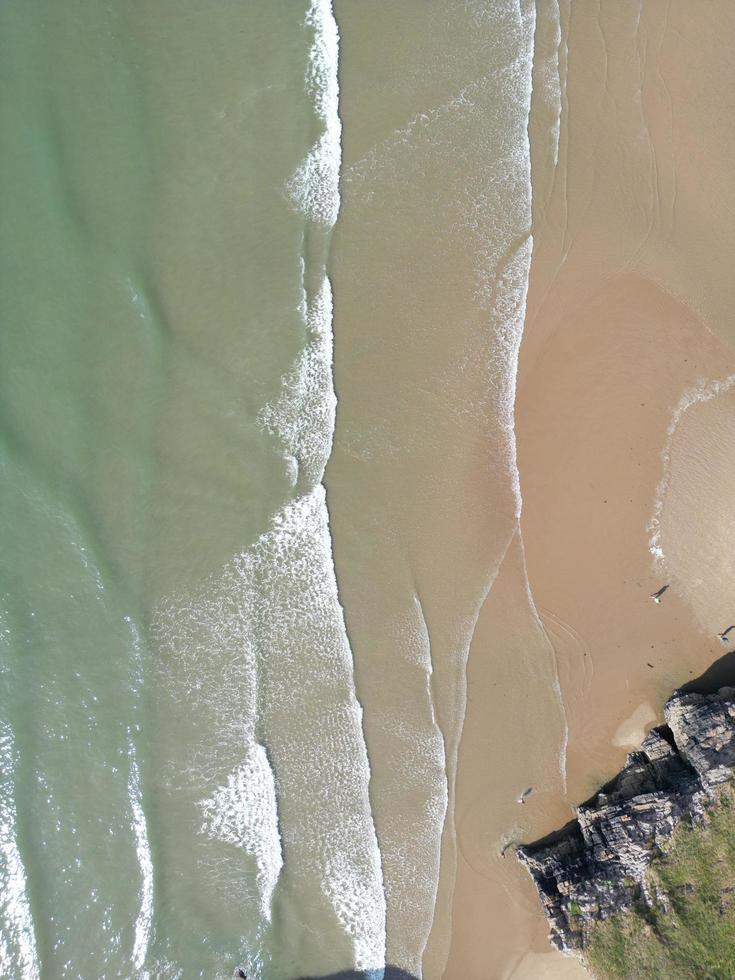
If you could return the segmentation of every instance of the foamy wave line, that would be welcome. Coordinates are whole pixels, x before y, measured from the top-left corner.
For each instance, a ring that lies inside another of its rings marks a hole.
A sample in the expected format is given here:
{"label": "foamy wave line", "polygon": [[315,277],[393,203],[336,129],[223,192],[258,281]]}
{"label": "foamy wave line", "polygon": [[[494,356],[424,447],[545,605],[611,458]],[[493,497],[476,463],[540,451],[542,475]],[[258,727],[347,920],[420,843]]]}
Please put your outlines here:
{"label": "foamy wave line", "polygon": [[735,375],[731,375],[726,378],[707,381],[702,380],[692,387],[684,391],[672,414],[661,455],[663,474],[656,490],[653,513],[645,528],[649,537],[649,551],[653,558],[654,570],[660,574],[665,568],[665,556],[661,541],[661,519],[663,511],[664,499],[670,484],[670,466],[674,436],[683,416],[693,405],[706,402],[731,390],[735,385]]}
{"label": "foamy wave line", "polygon": [[132,744],[129,750],[131,755],[128,794],[133,816],[133,828],[136,844],[136,851],[141,879],[140,892],[140,908],[136,919],[134,932],[133,963],[136,970],[143,971],[151,935],[153,911],[153,865],[145,816],[143,809],[139,770],[133,755],[134,750]]}
{"label": "foamy wave line", "polygon": [[[199,803],[203,836],[238,848],[251,858],[257,894],[242,891],[230,874],[225,887],[246,906],[254,897],[261,924],[246,937],[251,972],[266,938],[262,927],[271,920],[278,887],[284,887],[282,914],[296,907],[301,894],[308,900],[317,884],[332,908],[341,933],[351,940],[355,969],[374,969],[385,962],[385,905],[381,861],[368,794],[370,771],[362,727],[362,710],[355,694],[352,658],[335,579],[324,487],[319,483],[309,492],[283,506],[257,541],[204,583],[197,593],[174,596],[158,609],[154,626],[168,665],[168,680],[175,698],[205,706],[213,719],[199,761],[189,760],[186,785],[209,784]],[[315,713],[312,693],[314,686],[333,695]],[[233,858],[209,850],[206,859],[229,867]],[[314,933],[314,957],[327,938]],[[286,881],[281,874],[285,861],[290,862]]]}
{"label": "foamy wave line", "polygon": [[544,61],[542,68],[546,90],[549,94],[552,101],[554,112],[554,122],[552,128],[552,142],[554,166],[558,166],[560,138],[563,93],[559,53],[562,39],[560,10],[558,0],[552,0],[550,7],[550,15],[553,20],[554,31],[553,44],[553,50]]}
{"label": "foamy wave line", "polygon": [[[132,825],[135,842],[140,879],[140,904],[135,923],[132,955],[133,965],[141,980],[146,980],[151,974],[144,968],[147,957],[151,934],[154,907],[153,890],[153,861],[148,836],[146,819],[143,804],[140,775],[132,732],[128,732],[128,753],[130,764],[128,779],[128,798],[132,815]],[[132,672],[133,688],[139,690],[143,682],[141,660],[143,645],[139,628],[131,615],[125,615],[123,619],[130,633],[133,651]]]}
{"label": "foamy wave line", "polygon": [[[301,309],[312,338],[291,373],[285,377],[282,396],[262,414],[262,422],[285,443],[285,447],[315,488],[306,496],[291,503],[274,523],[275,541],[297,567],[299,544],[306,533],[313,553],[313,571],[309,576],[309,585],[320,589],[337,628],[333,653],[350,679],[353,725],[352,765],[355,781],[348,792],[333,785],[334,808],[341,817],[343,839],[330,841],[322,874],[323,887],[346,933],[353,938],[356,969],[380,969],[385,960],[385,924],[386,908],[380,856],[368,794],[370,770],[362,725],[362,711],[354,689],[353,660],[339,601],[325,493],[320,483],[332,447],[336,410],[332,373],[332,298],[330,282],[325,273],[320,290],[310,303],[304,290]],[[331,0],[312,0],[305,22],[315,31],[306,83],[325,129],[289,182],[286,190],[308,218],[331,227],[337,221],[340,204],[341,127],[338,78],[339,36]],[[351,839],[355,822],[361,824],[358,838]],[[363,796],[364,814],[356,800]]]}
{"label": "foamy wave line", "polygon": [[[412,842],[421,841],[425,843],[419,865],[415,851],[407,847],[402,839],[392,841],[384,851],[394,864],[399,863],[402,874],[411,874],[411,899],[416,909],[418,948],[404,948],[398,961],[402,967],[418,977],[422,977],[422,961],[433,924],[440,870],[442,833],[448,810],[449,794],[446,747],[444,737],[438,719],[432,683],[433,667],[430,635],[421,598],[414,587],[415,624],[409,619],[404,628],[408,633],[399,647],[403,656],[422,670],[424,681],[424,697],[430,713],[430,729],[422,737],[413,757],[415,773],[421,772],[419,765],[423,761],[424,787],[426,802],[421,818],[413,823],[415,837]],[[404,877],[399,877],[396,883],[386,879],[386,892],[391,899],[396,891],[398,902],[405,907],[408,903],[406,899]],[[388,723],[402,731],[404,738],[417,737],[404,727],[401,719],[392,717]]]}
{"label": "foamy wave line", "polygon": [[[517,392],[517,379],[520,351],[524,331],[533,244],[533,238],[529,231],[510,255],[510,259],[502,266],[498,279],[499,289],[494,290],[496,303],[501,305],[496,311],[507,324],[505,331],[501,334],[501,347],[507,358],[507,397],[501,400],[501,418],[508,437],[508,452],[512,485],[516,507],[516,522],[520,522],[522,499],[515,430],[515,407]],[[519,2],[518,18],[525,49],[519,59],[527,74],[523,112],[525,121],[524,136],[520,151],[526,178],[527,198],[525,219],[530,230],[532,217],[532,192],[530,139],[528,131],[532,94],[533,44],[536,22],[535,4],[530,4],[524,13]]]}
{"label": "foamy wave line", "polygon": [[293,485],[297,486],[300,476],[305,486],[313,486],[321,480],[331,451],[337,404],[332,375],[333,346],[331,325],[333,308],[331,286],[328,278],[325,274],[320,290],[309,304],[304,290],[301,310],[310,338],[291,369],[281,380],[281,393],[276,400],[267,404],[258,416],[258,423],[267,431],[281,441]]}
{"label": "foamy wave line", "polygon": [[[280,665],[258,657],[258,670],[263,690],[261,716],[275,759],[284,806],[279,808],[287,853],[296,861],[290,876],[318,877],[344,933],[352,939],[355,969],[372,969],[385,960],[385,903],[380,855],[368,795],[370,769],[362,726],[362,710],[355,693],[352,656],[337,589],[324,488],[320,483],[307,494],[289,503],[273,520],[272,528],[262,537],[244,565],[254,563],[261,601],[266,607],[260,640],[263,650],[280,649]],[[287,700],[293,719],[298,718],[300,738],[280,746],[269,715]],[[323,684],[329,677],[334,699],[317,717],[309,693],[310,681]],[[299,807],[298,827],[293,825],[293,806]]]}
{"label": "foamy wave line", "polygon": [[2,921],[0,932],[0,974],[5,977],[16,977],[20,980],[38,980],[40,972],[34,926],[28,897],[26,876],[16,837],[17,816],[11,781],[16,763],[11,730],[5,722],[0,721],[0,913]]}
{"label": "foamy wave line", "polygon": [[312,94],[316,111],[324,126],[323,132],[301,165],[287,183],[286,190],[292,201],[312,220],[331,226],[336,222],[340,206],[339,175],[341,160],[341,122],[338,109],[339,105],[338,67],[339,59],[339,35],[330,0],[312,0],[306,16],[306,25],[314,30],[314,40],[311,48],[306,80],[308,91]]}
{"label": "foamy wave line", "polygon": [[260,914],[266,923],[270,923],[273,893],[283,866],[283,859],[278,822],[275,782],[265,749],[261,744],[253,743],[246,747],[245,760],[240,767],[229,775],[226,784],[218,788],[213,795],[200,803],[203,817],[202,833],[238,847],[255,859],[257,868],[256,878],[258,890]]}
{"label": "foamy wave line", "polygon": [[[302,287],[301,311],[306,331],[306,345],[282,380],[281,395],[261,411],[258,421],[281,444],[297,495],[272,517],[270,525],[250,548],[233,559],[203,590],[203,601],[175,598],[159,619],[166,646],[193,661],[186,684],[226,713],[237,703],[237,724],[224,719],[215,738],[219,746],[216,782],[199,804],[204,835],[238,847],[254,858],[259,913],[266,924],[279,900],[284,915],[298,908],[308,922],[315,884],[326,898],[344,935],[351,940],[354,968],[382,972],[386,946],[386,908],[380,856],[369,799],[370,770],[362,727],[362,709],[356,697],[352,656],[337,589],[325,491],[321,481],[332,446],[336,407],[332,373],[332,300],[329,280],[322,270],[321,284],[314,294]],[[338,215],[341,124],[338,113],[338,33],[330,0],[312,0],[305,24],[314,31],[306,83],[324,129],[285,189],[309,220],[331,227]],[[318,715],[309,693],[316,684],[333,693]],[[311,956],[328,955],[328,937],[314,933]],[[263,938],[260,927],[251,944],[257,947]],[[214,675],[208,671],[212,661],[219,665]],[[302,261],[302,284],[307,272]]]}
{"label": "foamy wave line", "polygon": [[517,392],[517,378],[521,343],[523,338],[533,243],[533,239],[530,234],[516,250],[500,277],[502,288],[497,294],[496,307],[506,321],[506,327],[498,339],[501,356],[507,365],[505,377],[506,391],[500,397],[499,415],[507,440],[507,452],[511,482],[515,503],[515,519],[519,522],[522,510],[522,496],[517,456],[517,448],[515,428],[515,407]]}

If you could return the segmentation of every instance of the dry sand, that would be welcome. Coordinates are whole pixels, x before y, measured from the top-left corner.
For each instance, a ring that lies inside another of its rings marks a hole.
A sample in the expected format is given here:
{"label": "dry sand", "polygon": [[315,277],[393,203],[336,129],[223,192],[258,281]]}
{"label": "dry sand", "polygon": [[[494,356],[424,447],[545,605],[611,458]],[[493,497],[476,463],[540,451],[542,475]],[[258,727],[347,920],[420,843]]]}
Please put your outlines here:
{"label": "dry sand", "polygon": [[[498,842],[522,828],[526,840],[550,831],[569,816],[568,804],[581,801],[622,764],[626,753],[655,721],[671,689],[699,674],[724,653],[695,585],[697,570],[688,565],[658,606],[647,597],[662,584],[653,569],[647,529],[664,469],[662,457],[672,416],[684,392],[695,384],[735,373],[732,317],[733,287],[733,133],[727,123],[733,98],[731,45],[735,32],[735,11],[725,2],[676,2],[572,4],[562,2],[559,57],[563,107],[558,165],[550,136],[555,110],[538,62],[531,130],[534,170],[534,253],[515,411],[523,505],[521,525],[531,593],[556,657],[568,724],[567,795],[540,794],[521,808],[512,802],[538,744],[534,730],[518,734],[520,719],[533,713],[533,703],[521,705],[529,665],[517,651],[519,640],[533,646],[533,634],[491,607],[513,573],[504,566],[478,622],[470,653],[468,709],[459,764],[457,804],[461,851],[447,980],[580,976],[576,964],[548,951],[543,918],[529,881],[509,857],[498,858]],[[712,467],[700,460],[695,478],[690,471],[707,425],[731,431],[735,405],[708,403],[712,418],[680,433],[668,504],[667,543],[690,555],[699,524],[709,519],[699,490],[711,484]],[[555,56],[553,4],[540,3],[537,49]],[[731,543],[711,531],[707,555],[711,571],[732,569],[712,552]],[[510,673],[499,702],[492,686],[506,670]],[[717,487],[732,486],[720,465]],[[725,508],[715,527],[727,525],[731,512]]]}

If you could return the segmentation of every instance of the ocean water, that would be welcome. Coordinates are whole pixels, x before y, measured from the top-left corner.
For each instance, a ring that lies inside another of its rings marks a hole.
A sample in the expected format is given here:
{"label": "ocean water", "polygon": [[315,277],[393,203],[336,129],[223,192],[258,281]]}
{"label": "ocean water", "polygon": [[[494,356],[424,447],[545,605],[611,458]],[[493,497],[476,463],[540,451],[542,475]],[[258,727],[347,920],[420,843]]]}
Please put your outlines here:
{"label": "ocean water", "polygon": [[[465,697],[464,669],[473,626],[518,522],[520,503],[514,454],[513,399],[531,245],[528,122],[533,4],[450,2],[371,13],[351,0],[206,5],[192,0],[140,4],[6,0],[0,11],[1,129],[5,150],[0,161],[0,466],[4,509],[0,600],[0,975],[10,977],[228,977],[239,966],[254,980],[334,974],[382,978],[441,973],[452,878],[452,797]],[[436,560],[456,563],[448,577],[429,574]],[[342,190],[351,208],[341,228]]]}

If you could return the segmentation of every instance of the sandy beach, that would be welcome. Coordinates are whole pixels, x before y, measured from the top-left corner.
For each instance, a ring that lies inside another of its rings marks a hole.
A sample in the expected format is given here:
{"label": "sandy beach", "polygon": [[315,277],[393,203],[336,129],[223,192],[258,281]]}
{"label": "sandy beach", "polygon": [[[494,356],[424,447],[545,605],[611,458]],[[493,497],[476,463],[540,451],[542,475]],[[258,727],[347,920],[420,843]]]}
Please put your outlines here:
{"label": "sandy beach", "polygon": [[[571,817],[570,804],[582,801],[616,770],[660,715],[662,703],[673,689],[700,674],[725,651],[716,634],[735,618],[726,616],[732,515],[726,488],[734,476],[728,452],[734,401],[726,391],[700,404],[696,392],[735,373],[735,355],[730,345],[733,235],[723,219],[733,195],[726,183],[731,135],[722,132],[722,107],[731,101],[732,69],[722,43],[733,16],[725,4],[711,3],[695,10],[681,2],[644,5],[604,3],[593,8],[562,3],[558,50],[553,4],[539,4],[531,133],[534,195],[534,247],[516,407],[516,429],[523,508],[520,528],[533,604],[555,655],[568,728],[565,793],[537,793],[522,808],[513,803],[535,751],[544,751],[532,725],[519,736],[493,694],[503,659],[513,664],[504,696],[515,704],[526,693],[525,715],[543,714],[549,704],[526,682],[533,644],[532,613],[514,629],[506,616],[492,617],[493,592],[479,619],[469,661],[469,703],[460,758],[457,801],[462,845],[454,907],[452,952],[446,978],[584,977],[576,963],[550,951],[536,895],[521,870],[499,855],[499,844],[518,832],[533,840]],[[649,526],[663,486],[661,541],[666,560],[654,563]],[[562,109],[557,160],[554,95],[548,84],[548,59],[557,58]],[[487,787],[479,818],[472,811],[483,774]],[[674,580],[659,606],[649,598],[668,578]],[[512,578],[507,556],[495,588]],[[516,573],[516,595],[525,586]]]}

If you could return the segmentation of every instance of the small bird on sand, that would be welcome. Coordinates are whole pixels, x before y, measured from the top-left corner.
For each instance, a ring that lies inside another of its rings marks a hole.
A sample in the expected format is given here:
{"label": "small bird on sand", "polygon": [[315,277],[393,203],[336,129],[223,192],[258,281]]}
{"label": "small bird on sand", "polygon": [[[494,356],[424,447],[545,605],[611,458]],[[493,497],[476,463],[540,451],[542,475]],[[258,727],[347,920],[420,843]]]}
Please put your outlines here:
{"label": "small bird on sand", "polygon": [[735,629],[735,625],[731,625],[724,631],[718,634],[719,638],[723,644],[728,644],[729,640],[728,634],[734,629]]}
{"label": "small bird on sand", "polygon": [[649,597],[656,603],[659,604],[665,591],[670,587],[666,584],[656,592]]}
{"label": "small bird on sand", "polygon": [[526,799],[530,796],[533,791],[533,787],[528,787],[530,788],[525,789],[518,798],[517,803],[524,804]]}

